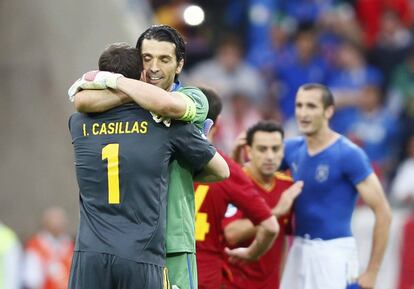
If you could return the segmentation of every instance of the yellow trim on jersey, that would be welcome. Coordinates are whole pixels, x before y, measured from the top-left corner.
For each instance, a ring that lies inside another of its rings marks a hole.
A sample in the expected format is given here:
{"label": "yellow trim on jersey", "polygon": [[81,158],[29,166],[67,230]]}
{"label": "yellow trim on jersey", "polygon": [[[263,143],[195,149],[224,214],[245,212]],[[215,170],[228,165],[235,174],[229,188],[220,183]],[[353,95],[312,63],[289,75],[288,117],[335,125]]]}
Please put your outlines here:
{"label": "yellow trim on jersey", "polygon": [[189,122],[193,121],[196,116],[196,105],[192,98],[191,98],[185,94],[180,92],[173,92],[175,93],[179,93],[183,98],[186,104],[186,110],[184,114],[178,119],[180,120]]}
{"label": "yellow trim on jersey", "polygon": [[170,285],[168,275],[168,271],[167,267],[164,267],[163,274],[163,289],[170,289]]}
{"label": "yellow trim on jersey", "polygon": [[284,173],[280,172],[275,172],[274,176],[277,177],[275,178],[280,180],[287,181],[292,181],[293,183],[293,178],[290,176]]}
{"label": "yellow trim on jersey", "polygon": [[256,179],[247,167],[243,167],[243,170],[248,177],[258,186],[263,190],[269,193],[270,192],[275,188],[277,182],[277,178],[275,174],[274,173],[274,178],[272,179],[272,183],[270,186],[270,187],[266,184],[263,183]]}

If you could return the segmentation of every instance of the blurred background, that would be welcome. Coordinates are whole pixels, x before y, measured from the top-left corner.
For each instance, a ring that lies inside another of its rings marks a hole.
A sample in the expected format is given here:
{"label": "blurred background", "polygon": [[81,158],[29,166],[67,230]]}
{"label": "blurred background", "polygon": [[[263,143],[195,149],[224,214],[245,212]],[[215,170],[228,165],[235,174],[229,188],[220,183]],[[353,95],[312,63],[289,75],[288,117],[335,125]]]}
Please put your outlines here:
{"label": "blurred background", "polygon": [[[337,109],[332,125],[335,130],[347,136],[366,151],[383,183],[394,212],[391,240],[378,283],[378,289],[414,288],[406,276],[414,276],[414,11],[414,0],[213,0],[207,1],[185,0],[166,1],[158,0],[56,1],[0,0],[0,88],[0,147],[2,154],[0,165],[0,221],[13,229],[23,244],[41,228],[43,215],[51,206],[60,206],[67,214],[66,232],[73,237],[78,220],[78,193],[73,164],[73,153],[66,120],[74,110],[66,95],[67,88],[85,71],[97,68],[98,57],[107,44],[124,40],[134,46],[138,36],[149,24],[162,23],[175,27],[184,35],[187,42],[187,58],[181,82],[193,85],[206,84],[216,89],[223,98],[224,108],[216,145],[228,153],[238,134],[260,119],[274,119],[283,123],[288,137],[298,134],[293,119],[295,91],[305,82],[318,82],[328,85],[334,93]],[[360,204],[354,216],[354,230],[360,249],[362,264],[368,259],[373,215]]]}

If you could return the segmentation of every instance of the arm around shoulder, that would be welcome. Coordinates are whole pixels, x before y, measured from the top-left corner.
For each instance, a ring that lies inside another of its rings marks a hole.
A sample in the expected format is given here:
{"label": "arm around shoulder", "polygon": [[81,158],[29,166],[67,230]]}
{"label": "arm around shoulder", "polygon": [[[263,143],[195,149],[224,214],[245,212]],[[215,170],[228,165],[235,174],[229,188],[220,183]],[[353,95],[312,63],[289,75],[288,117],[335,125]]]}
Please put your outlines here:
{"label": "arm around shoulder", "polygon": [[195,181],[200,182],[216,182],[221,181],[228,178],[230,175],[230,171],[227,163],[223,157],[216,150],[216,152],[213,157],[206,165],[200,173],[195,176]]}
{"label": "arm around shoulder", "polygon": [[121,77],[117,81],[117,89],[121,91],[130,97],[139,105],[145,109],[149,110],[161,116],[177,119],[181,117],[186,113],[187,107],[185,96],[178,92],[170,92],[153,85],[138,80]]}
{"label": "arm around shoulder", "polygon": [[102,90],[83,90],[75,94],[74,98],[74,102],[75,108],[78,112],[87,113],[96,113],[103,112],[131,101],[131,100],[128,96],[121,92],[117,92],[109,89]]}

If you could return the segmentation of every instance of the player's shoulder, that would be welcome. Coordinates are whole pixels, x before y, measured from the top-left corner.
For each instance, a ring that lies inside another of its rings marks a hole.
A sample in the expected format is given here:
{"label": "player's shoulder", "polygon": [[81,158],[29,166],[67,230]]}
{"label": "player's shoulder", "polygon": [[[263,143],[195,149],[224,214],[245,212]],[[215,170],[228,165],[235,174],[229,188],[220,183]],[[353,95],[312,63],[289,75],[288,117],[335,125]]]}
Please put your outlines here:
{"label": "player's shoulder", "polygon": [[354,143],[349,139],[346,137],[341,135],[338,140],[337,142],[339,151],[340,153],[341,151],[342,155],[346,156],[350,154],[364,154],[363,150],[359,146]]}
{"label": "player's shoulder", "polygon": [[338,144],[342,146],[343,148],[352,149],[356,149],[359,147],[348,138],[346,136],[340,135],[338,139]]}
{"label": "player's shoulder", "polygon": [[293,181],[293,178],[289,175],[283,172],[279,172],[279,171],[274,173],[274,177],[279,180],[289,181]]}
{"label": "player's shoulder", "polygon": [[217,150],[218,152],[223,158],[227,163],[230,168],[230,166],[233,167],[240,167],[240,165],[229,156],[219,149]]}
{"label": "player's shoulder", "polygon": [[198,87],[192,86],[183,86],[179,87],[177,91],[193,91],[197,92],[200,91],[202,93],[200,89]]}
{"label": "player's shoulder", "polygon": [[287,147],[298,147],[304,144],[305,144],[305,138],[302,136],[296,136],[298,137],[294,137],[286,139],[285,138],[284,145]]}
{"label": "player's shoulder", "polygon": [[285,139],[284,144],[284,148],[285,156],[288,157],[293,154],[294,154],[298,153],[301,148],[306,148],[306,143],[304,137],[300,136],[296,137],[290,138],[289,139]]}
{"label": "player's shoulder", "polygon": [[176,91],[182,93],[188,96],[195,98],[201,98],[199,97],[205,98],[205,96],[203,92],[198,88],[193,86],[182,86]]}
{"label": "player's shoulder", "polygon": [[68,120],[69,128],[70,128],[78,123],[82,122],[87,116],[86,114],[78,112],[75,112],[70,115]]}
{"label": "player's shoulder", "polygon": [[282,181],[291,183],[293,182],[293,178],[289,175],[285,173],[281,172],[275,172],[274,174],[274,178],[279,181]]}

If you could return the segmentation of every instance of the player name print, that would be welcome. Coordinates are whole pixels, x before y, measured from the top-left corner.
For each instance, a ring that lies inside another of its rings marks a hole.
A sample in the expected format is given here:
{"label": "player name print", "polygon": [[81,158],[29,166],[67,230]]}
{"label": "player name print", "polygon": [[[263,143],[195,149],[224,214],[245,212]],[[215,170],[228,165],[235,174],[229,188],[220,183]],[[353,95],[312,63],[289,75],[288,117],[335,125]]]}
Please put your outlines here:
{"label": "player name print", "polygon": [[128,122],[123,122],[108,122],[87,124],[85,123],[82,124],[83,136],[96,135],[102,135],[123,134],[146,134],[148,131],[148,122],[146,121],[139,122],[139,121]]}

